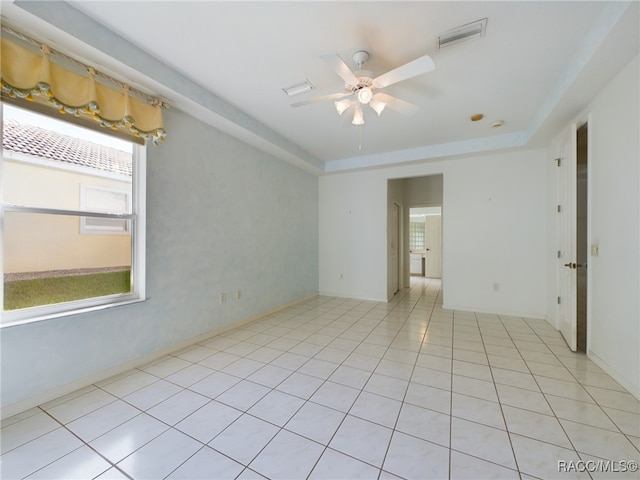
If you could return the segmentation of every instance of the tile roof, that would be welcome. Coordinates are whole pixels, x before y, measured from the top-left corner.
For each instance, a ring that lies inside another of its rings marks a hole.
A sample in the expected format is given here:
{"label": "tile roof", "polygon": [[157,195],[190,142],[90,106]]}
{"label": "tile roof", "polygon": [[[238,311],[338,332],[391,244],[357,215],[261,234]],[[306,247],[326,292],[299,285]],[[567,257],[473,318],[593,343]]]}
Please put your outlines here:
{"label": "tile roof", "polygon": [[132,161],[129,153],[114,148],[44,129],[38,126],[23,124],[13,119],[7,119],[3,125],[3,136],[2,141],[3,149],[32,156],[100,170],[115,173],[132,176]]}

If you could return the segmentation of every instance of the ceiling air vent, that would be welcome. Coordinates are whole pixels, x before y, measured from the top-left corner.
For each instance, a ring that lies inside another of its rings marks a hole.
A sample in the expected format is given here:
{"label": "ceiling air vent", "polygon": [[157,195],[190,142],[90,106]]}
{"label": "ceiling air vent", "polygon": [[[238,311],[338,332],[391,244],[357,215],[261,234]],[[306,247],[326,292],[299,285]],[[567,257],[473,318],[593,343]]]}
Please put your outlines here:
{"label": "ceiling air vent", "polygon": [[306,79],[303,81],[295,84],[281,89],[290,97],[299,95],[310,91],[316,88],[311,84],[309,80]]}
{"label": "ceiling air vent", "polygon": [[467,41],[479,38],[484,37],[486,30],[487,18],[485,18],[480,20],[454,28],[438,36],[438,48],[440,49]]}

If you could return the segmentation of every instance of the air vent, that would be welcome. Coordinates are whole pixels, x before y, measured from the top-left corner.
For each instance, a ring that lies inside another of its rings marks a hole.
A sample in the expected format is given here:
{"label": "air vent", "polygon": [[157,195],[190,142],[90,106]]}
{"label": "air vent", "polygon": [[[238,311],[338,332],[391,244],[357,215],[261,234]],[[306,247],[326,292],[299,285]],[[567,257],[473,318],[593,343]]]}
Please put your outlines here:
{"label": "air vent", "polygon": [[314,90],[315,88],[308,79],[306,79],[303,81],[295,84],[282,89],[289,97],[295,96]]}
{"label": "air vent", "polygon": [[480,20],[454,28],[438,36],[438,48],[440,49],[467,41],[484,37],[488,18],[485,18]]}

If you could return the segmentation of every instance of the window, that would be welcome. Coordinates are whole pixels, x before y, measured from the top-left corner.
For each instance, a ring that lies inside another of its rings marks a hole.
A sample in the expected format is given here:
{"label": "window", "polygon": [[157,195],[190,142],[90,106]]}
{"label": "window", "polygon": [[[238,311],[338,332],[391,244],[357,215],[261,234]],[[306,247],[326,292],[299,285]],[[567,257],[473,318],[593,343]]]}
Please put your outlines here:
{"label": "window", "polygon": [[425,223],[421,222],[416,222],[410,221],[410,250],[425,250]]}
{"label": "window", "polygon": [[[106,188],[93,185],[81,184],[80,189],[81,194],[80,201],[80,206],[82,210],[86,210],[98,212],[129,212],[129,191]],[[84,216],[80,218],[80,230],[82,234],[126,234],[129,230],[129,221],[125,219],[120,219]]]}
{"label": "window", "polygon": [[144,234],[145,150],[143,146],[33,112],[5,104],[2,108],[3,123],[2,186],[2,261],[4,280],[2,286],[3,326],[43,319],[136,301],[144,299]]}

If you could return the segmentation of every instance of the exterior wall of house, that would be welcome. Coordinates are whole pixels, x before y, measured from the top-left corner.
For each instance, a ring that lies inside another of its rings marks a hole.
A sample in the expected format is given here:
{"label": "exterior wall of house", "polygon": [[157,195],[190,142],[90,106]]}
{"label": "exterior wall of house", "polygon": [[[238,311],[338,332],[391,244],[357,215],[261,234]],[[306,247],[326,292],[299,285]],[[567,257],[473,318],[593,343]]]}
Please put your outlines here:
{"label": "exterior wall of house", "polygon": [[[131,239],[129,233],[115,234],[82,233],[81,228],[81,218],[74,216],[31,214],[7,212],[4,221],[4,273],[40,272],[54,270],[131,266]],[[89,168],[82,171],[56,168],[53,161],[42,164],[5,159],[3,175],[5,175],[4,202],[20,205],[39,206],[68,210],[81,210],[81,186],[84,185],[131,193],[131,180],[124,178],[109,178],[89,173]]]}

